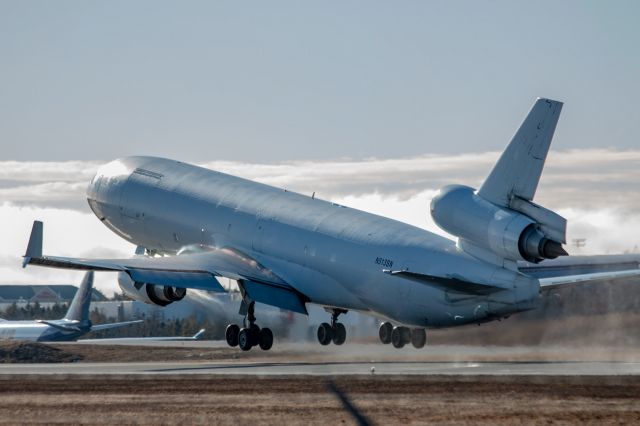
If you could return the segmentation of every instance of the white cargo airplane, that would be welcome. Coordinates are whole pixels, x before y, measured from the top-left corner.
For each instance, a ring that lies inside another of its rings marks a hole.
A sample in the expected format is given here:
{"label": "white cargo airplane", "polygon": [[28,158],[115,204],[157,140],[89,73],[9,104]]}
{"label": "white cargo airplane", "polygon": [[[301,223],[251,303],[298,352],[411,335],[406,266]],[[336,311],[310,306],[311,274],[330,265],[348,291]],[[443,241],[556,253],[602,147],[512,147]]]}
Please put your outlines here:
{"label": "white cargo airplane", "polygon": [[89,318],[89,311],[93,282],[93,271],[86,273],[81,284],[74,297],[64,318],[57,320],[34,320],[20,321],[0,320],[0,339],[13,340],[24,340],[44,342],[61,341],[74,341],[79,337],[91,331],[97,331],[115,328],[141,322],[142,320],[93,325]]}
{"label": "white cargo airplane", "polygon": [[347,333],[337,317],[349,309],[369,313],[385,320],[379,328],[380,341],[401,347],[410,342],[417,348],[426,343],[425,328],[436,328],[491,321],[536,308],[543,289],[563,284],[640,275],[637,260],[619,263],[595,263],[585,260],[537,263],[568,254],[564,251],[566,220],[555,213],[532,202],[563,103],[539,98],[479,191],[460,185],[445,186],[431,202],[431,216],[442,229],[457,237],[457,242],[400,222],[325,201],[177,161],[151,157],[125,157],[102,166],[87,188],[88,203],[98,218],[113,232],[139,247],[136,257],[128,259],[85,259],[45,256],[42,252],[43,223],[35,221],[23,263],[52,267],[119,272],[119,283],[125,292],[137,300],[164,305],[183,299],[187,288],[223,291],[215,276],[237,280],[243,299],[241,314],[246,315],[242,329],[233,323],[227,327],[226,342],[245,351],[256,345],[267,351],[273,344],[272,330],[257,327],[253,304],[259,302],[305,314],[307,303],[322,305],[331,315],[331,322],[319,325],[317,336],[321,344],[343,344]]}

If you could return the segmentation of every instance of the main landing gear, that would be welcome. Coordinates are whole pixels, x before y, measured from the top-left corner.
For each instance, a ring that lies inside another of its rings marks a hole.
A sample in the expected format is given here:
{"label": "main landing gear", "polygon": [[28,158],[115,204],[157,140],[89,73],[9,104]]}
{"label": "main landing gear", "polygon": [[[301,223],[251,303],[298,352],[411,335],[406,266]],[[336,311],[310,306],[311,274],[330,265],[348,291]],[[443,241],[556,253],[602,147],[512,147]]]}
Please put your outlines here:
{"label": "main landing gear", "polygon": [[346,339],[346,329],[343,324],[338,322],[338,315],[348,312],[346,310],[338,309],[333,309],[329,312],[332,312],[331,323],[323,323],[318,327],[317,334],[318,341],[322,345],[328,345],[332,342],[337,345],[342,345]]}
{"label": "main landing gear", "polygon": [[269,350],[273,344],[273,332],[268,328],[261,328],[255,323],[256,319],[254,312],[255,301],[251,301],[248,305],[245,319],[243,321],[243,329],[236,324],[229,324],[226,329],[225,335],[228,345],[232,347],[239,346],[241,350],[246,351],[250,350],[253,346],[258,346],[263,350]]}
{"label": "main landing gear", "polygon": [[387,344],[391,343],[395,348],[401,348],[410,343],[416,348],[421,348],[425,346],[426,342],[426,333],[424,329],[420,328],[415,328],[411,329],[407,327],[399,326],[394,326],[388,322],[383,322],[379,328],[379,339],[383,344]]}

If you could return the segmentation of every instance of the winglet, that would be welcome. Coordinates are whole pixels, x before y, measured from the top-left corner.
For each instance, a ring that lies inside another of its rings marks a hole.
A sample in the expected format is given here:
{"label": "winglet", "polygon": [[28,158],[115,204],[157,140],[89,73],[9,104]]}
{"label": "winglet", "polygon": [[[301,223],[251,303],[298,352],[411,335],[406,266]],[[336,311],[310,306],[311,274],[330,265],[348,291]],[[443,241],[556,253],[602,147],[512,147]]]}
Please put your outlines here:
{"label": "winglet", "polygon": [[43,232],[43,222],[39,221],[34,221],[26,252],[23,257],[23,261],[22,266],[24,268],[29,264],[32,258],[42,258]]}
{"label": "winglet", "polygon": [[192,339],[196,340],[200,340],[203,338],[205,331],[205,329],[200,329],[196,334],[192,336]]}

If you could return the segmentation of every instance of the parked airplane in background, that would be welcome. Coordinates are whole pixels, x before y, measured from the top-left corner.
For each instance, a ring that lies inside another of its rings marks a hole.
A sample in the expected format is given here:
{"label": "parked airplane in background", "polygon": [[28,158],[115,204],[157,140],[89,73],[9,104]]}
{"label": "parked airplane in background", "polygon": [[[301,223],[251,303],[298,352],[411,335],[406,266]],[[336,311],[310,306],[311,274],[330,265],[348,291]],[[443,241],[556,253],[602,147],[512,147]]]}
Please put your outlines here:
{"label": "parked airplane in background", "polygon": [[141,320],[96,325],[92,324],[89,318],[89,308],[91,300],[94,273],[91,271],[86,273],[81,284],[74,297],[64,318],[57,320],[41,320],[19,321],[0,320],[0,339],[27,340],[44,342],[59,341],[72,341],[89,332],[109,329],[141,322]]}
{"label": "parked airplane in background", "polygon": [[564,255],[566,220],[555,213],[532,202],[562,106],[560,102],[539,98],[480,189],[457,185],[444,187],[431,203],[431,216],[442,229],[457,237],[457,242],[400,222],[332,203],[177,161],[151,157],[126,157],[103,165],[86,189],[91,209],[106,226],[122,238],[139,246],[138,255],[129,259],[85,259],[44,256],[42,252],[43,223],[35,221],[23,263],[43,266],[104,271],[118,271],[121,288],[133,298],[162,306],[183,299],[187,288],[223,291],[215,276],[237,280],[243,299],[240,312],[246,317],[242,328],[232,323],[227,328],[227,342],[246,351],[258,344],[264,351],[272,347],[273,337],[270,329],[257,327],[255,313],[255,301],[306,314],[306,303],[322,304],[331,316],[331,322],[320,324],[317,335],[321,345],[345,343],[346,330],[337,317],[348,310],[364,311],[386,320],[379,328],[380,341],[401,347],[410,342],[417,348],[426,343],[425,328],[450,327],[499,319],[537,307],[542,289],[570,283],[640,275],[637,262],[615,266],[565,262],[538,263]]}

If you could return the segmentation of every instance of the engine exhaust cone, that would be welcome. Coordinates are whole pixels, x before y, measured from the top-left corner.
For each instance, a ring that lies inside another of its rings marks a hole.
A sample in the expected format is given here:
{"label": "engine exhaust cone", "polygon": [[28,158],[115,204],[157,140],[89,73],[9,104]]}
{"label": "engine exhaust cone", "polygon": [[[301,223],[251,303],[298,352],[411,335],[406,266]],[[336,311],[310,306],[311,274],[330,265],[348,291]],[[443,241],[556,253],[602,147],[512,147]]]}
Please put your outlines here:
{"label": "engine exhaust cone", "polygon": [[542,252],[543,256],[548,259],[553,259],[559,256],[568,256],[568,253],[564,249],[560,243],[551,240],[547,240],[544,244]]}

